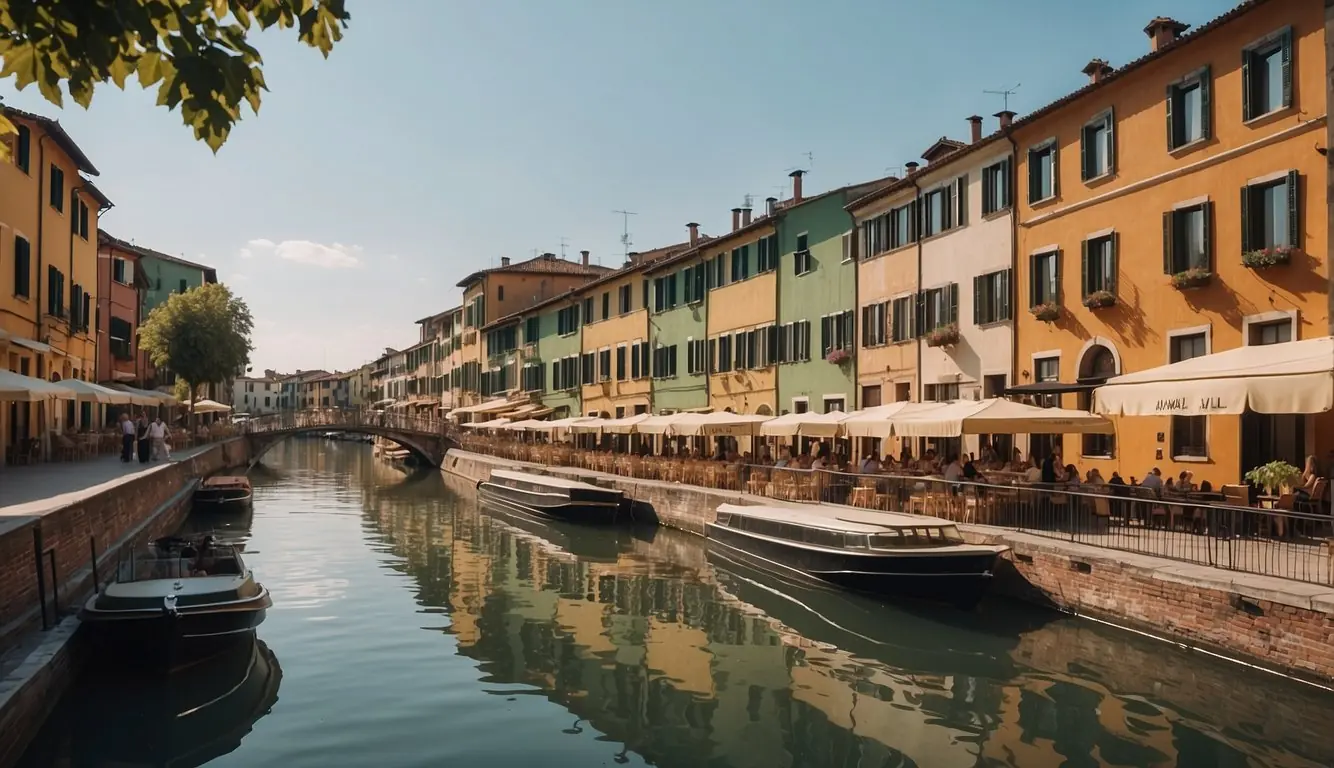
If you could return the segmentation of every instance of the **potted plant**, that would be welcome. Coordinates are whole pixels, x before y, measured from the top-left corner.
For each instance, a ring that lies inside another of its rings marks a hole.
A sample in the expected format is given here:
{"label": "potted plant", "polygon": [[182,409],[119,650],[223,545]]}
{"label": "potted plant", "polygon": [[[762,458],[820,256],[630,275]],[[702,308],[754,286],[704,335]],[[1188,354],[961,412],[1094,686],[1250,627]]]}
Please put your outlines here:
{"label": "potted plant", "polygon": [[837,347],[828,353],[825,359],[828,363],[836,365],[842,365],[847,363],[851,360],[851,356],[848,350],[842,347]]}
{"label": "potted plant", "polygon": [[1060,306],[1054,302],[1047,302],[1030,307],[1031,314],[1038,320],[1050,323],[1056,321],[1060,315]]}
{"label": "potted plant", "polygon": [[954,323],[936,328],[926,334],[926,341],[928,346],[933,347],[952,346],[959,341],[960,336],[958,327]]}
{"label": "potted plant", "polygon": [[1090,293],[1084,297],[1083,303],[1086,308],[1094,309],[1110,307],[1116,304],[1117,300],[1116,295],[1110,291],[1106,290],[1099,290]]}
{"label": "potted plant", "polygon": [[1289,264],[1294,257],[1301,255],[1301,250],[1294,246],[1274,246],[1265,248],[1246,251],[1242,253],[1242,262],[1244,266],[1253,269],[1265,269],[1271,267]]}
{"label": "potted plant", "polygon": [[1209,270],[1199,267],[1195,267],[1173,274],[1171,278],[1173,286],[1179,290],[1185,290],[1197,288],[1207,285],[1212,280],[1213,274]]}
{"label": "potted plant", "polygon": [[1301,471],[1296,467],[1280,459],[1255,468],[1246,473],[1245,478],[1254,484],[1265,488],[1270,495],[1278,495],[1289,490],[1301,478]]}

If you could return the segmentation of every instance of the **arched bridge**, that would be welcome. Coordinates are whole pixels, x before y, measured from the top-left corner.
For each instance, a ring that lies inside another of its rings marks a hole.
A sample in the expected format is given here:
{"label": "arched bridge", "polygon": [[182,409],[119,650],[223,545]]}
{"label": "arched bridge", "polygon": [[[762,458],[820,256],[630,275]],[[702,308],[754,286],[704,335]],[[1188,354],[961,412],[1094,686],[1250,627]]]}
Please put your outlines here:
{"label": "arched bridge", "polygon": [[262,415],[247,421],[242,430],[250,444],[252,465],[272,446],[293,435],[336,431],[371,435],[386,438],[404,447],[429,466],[439,467],[448,449],[459,446],[453,435],[455,427],[446,420],[434,417],[356,409],[320,408]]}

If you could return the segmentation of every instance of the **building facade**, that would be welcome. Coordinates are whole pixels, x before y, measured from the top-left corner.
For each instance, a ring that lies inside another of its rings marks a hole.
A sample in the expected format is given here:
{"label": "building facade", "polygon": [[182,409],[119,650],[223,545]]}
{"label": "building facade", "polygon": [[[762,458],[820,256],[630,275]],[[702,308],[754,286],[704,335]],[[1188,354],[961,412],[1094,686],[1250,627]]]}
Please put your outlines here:
{"label": "building facade", "polygon": [[[1085,67],[1089,85],[1016,122],[1018,234],[1017,293],[1022,306],[1017,323],[1019,382],[1045,385],[1066,407],[1087,407],[1089,387],[1113,375],[1137,371],[1226,349],[1329,335],[1327,159],[1314,149],[1326,138],[1325,21],[1321,4],[1287,0],[1242,5],[1184,37],[1186,25],[1161,17],[1148,24],[1148,55],[1115,71],[1097,59]],[[1055,438],[1067,461],[1138,477],[1156,465],[1166,474],[1189,471],[1216,484],[1238,482],[1245,471],[1274,458],[1300,465],[1306,454],[1324,455],[1334,440],[1320,417],[1241,415],[1118,418],[1115,437]],[[1053,445],[1036,441],[1037,453]]]}
{"label": "building facade", "polygon": [[139,349],[138,331],[141,319],[142,295],[148,286],[147,277],[139,263],[139,249],[99,229],[97,309],[95,315],[97,342],[96,380],[100,382],[120,382],[140,387],[148,386],[151,366],[146,354]]}
{"label": "building facade", "polygon": [[[776,218],[768,215],[752,222],[750,209],[733,209],[733,231],[702,246],[702,262],[691,275],[682,270],[678,278],[684,293],[688,285],[692,298],[702,289],[707,292],[705,363],[708,368],[708,406],[715,411],[765,415],[777,415],[777,363],[782,343],[777,334],[777,287]],[[794,336],[793,349],[800,349],[800,334]]]}
{"label": "building facade", "polygon": [[707,353],[707,319],[709,304],[709,292],[700,288],[699,279],[706,269],[702,247],[709,239],[699,234],[699,224],[691,223],[687,225],[691,237],[680,253],[646,266],[641,291],[648,311],[647,330],[651,349],[677,349],[675,376],[651,379],[651,408],[654,413],[671,413],[703,409],[709,407],[709,391]]}
{"label": "building facade", "polygon": [[237,377],[233,382],[232,402],[235,413],[245,413],[256,416],[279,412],[281,408],[281,383],[277,378],[265,377]]}

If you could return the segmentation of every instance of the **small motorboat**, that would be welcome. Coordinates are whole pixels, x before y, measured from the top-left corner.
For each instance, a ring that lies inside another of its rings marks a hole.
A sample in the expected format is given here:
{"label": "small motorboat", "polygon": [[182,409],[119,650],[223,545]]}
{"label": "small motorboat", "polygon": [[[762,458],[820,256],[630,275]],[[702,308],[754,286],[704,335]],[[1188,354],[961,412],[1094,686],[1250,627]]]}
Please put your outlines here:
{"label": "small motorboat", "polygon": [[248,478],[244,476],[214,476],[204,480],[194,494],[194,503],[208,505],[237,505],[247,503],[252,499],[253,492],[251,484]]}
{"label": "small motorboat", "polygon": [[174,536],[157,539],[145,548],[125,551],[118,562],[115,577],[85,603],[79,617],[93,635],[98,649],[122,654],[122,659],[139,659],[173,666],[180,661],[207,656],[244,637],[262,622],[272,602],[268,590],[258,583],[245,565],[237,546],[208,534],[189,537]]}
{"label": "small motorboat", "polygon": [[1008,546],[967,544],[955,523],[937,518],[897,513],[814,507],[778,507],[723,504],[718,507],[716,521],[705,525],[710,542],[757,566],[784,576],[799,574],[809,579],[859,591],[888,596],[935,600],[970,608],[983,597],[990,583],[995,562]]}
{"label": "small motorboat", "polygon": [[614,522],[625,505],[624,493],[620,490],[605,488],[575,480],[508,470],[493,470],[489,480],[479,481],[477,488],[482,499],[504,508],[544,518],[573,522],[603,524]]}

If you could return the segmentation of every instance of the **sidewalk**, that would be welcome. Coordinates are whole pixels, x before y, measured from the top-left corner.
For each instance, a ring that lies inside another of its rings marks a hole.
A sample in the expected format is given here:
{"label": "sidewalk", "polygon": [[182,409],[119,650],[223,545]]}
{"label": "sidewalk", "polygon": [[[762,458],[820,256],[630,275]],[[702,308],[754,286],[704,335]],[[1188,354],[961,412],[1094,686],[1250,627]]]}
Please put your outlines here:
{"label": "sidewalk", "polygon": [[17,521],[39,516],[105,490],[127,480],[138,477],[180,460],[189,458],[209,448],[211,443],[173,451],[171,461],[126,464],[121,462],[118,455],[99,456],[90,460],[48,463],[29,466],[0,467],[0,534]]}

